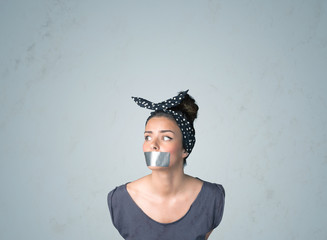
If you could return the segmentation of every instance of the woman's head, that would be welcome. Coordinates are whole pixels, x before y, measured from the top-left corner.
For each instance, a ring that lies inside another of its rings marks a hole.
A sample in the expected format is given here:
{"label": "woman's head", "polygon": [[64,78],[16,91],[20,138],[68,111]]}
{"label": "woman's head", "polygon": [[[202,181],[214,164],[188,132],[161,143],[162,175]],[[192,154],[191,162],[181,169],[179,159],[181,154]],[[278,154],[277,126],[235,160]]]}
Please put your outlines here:
{"label": "woman's head", "polygon": [[[197,113],[199,108],[195,101],[191,96],[186,93],[182,100],[179,104],[168,109],[169,111],[158,111],[152,112],[150,116],[146,122],[146,127],[150,120],[154,118],[164,118],[169,120],[173,122],[179,129],[181,136],[181,143],[183,148],[187,154],[183,157],[184,161],[184,166],[186,163],[186,159],[191,151],[194,145],[195,141],[195,136],[194,121],[197,117]],[[178,93],[182,94],[183,92]]]}

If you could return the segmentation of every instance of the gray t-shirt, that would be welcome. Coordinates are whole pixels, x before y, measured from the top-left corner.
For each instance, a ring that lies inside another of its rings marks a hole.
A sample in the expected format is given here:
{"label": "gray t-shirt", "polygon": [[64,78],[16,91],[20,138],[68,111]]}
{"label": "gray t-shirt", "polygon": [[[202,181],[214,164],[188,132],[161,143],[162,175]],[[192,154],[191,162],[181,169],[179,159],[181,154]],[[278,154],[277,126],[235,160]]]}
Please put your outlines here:
{"label": "gray t-shirt", "polygon": [[122,237],[127,240],[204,240],[206,234],[218,226],[221,221],[223,214],[225,198],[225,192],[222,185],[203,181],[203,186],[197,197],[192,204],[188,211],[183,217],[176,221],[171,223],[160,223],[152,219],[143,212],[136,204],[129,194],[126,188],[126,184],[117,187],[108,194],[108,204],[113,224],[119,232]]}

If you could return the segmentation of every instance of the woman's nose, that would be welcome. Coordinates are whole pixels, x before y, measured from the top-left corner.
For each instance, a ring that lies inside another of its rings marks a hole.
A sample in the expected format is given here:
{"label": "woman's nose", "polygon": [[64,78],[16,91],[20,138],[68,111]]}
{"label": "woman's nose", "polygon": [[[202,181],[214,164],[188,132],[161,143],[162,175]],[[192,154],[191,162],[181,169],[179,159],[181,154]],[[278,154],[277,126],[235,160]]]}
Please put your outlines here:
{"label": "woman's nose", "polygon": [[156,140],[155,140],[151,142],[151,148],[156,151],[160,150],[159,149],[159,146]]}

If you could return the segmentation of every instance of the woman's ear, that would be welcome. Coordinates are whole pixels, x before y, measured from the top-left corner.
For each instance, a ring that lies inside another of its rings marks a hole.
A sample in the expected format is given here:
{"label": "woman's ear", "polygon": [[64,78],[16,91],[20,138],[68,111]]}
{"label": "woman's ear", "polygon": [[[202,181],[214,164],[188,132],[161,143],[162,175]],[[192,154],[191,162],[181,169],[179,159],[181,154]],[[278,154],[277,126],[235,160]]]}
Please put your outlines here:
{"label": "woman's ear", "polygon": [[184,148],[183,151],[183,159],[187,157],[189,154]]}

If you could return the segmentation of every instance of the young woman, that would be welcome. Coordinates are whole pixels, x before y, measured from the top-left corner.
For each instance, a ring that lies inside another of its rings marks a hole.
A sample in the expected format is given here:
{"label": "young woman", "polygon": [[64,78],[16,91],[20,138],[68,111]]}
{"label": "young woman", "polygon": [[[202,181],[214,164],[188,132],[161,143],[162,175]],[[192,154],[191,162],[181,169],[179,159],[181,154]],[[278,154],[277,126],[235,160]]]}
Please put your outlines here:
{"label": "young woman", "polygon": [[152,173],[137,180],[117,187],[108,194],[108,204],[113,224],[124,239],[133,240],[200,240],[207,239],[214,228],[218,226],[222,218],[224,208],[225,194],[224,189],[221,185],[208,182],[185,174],[184,169],[187,158],[195,145],[195,132],[193,123],[197,115],[198,107],[193,98],[184,91],[177,96],[157,104],[141,98],[132,98],[139,106],[154,110],[146,122],[143,149],[148,167]]}

